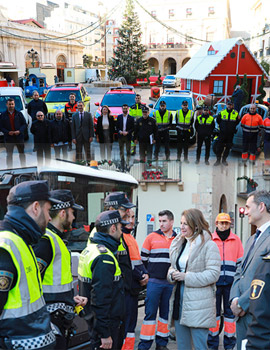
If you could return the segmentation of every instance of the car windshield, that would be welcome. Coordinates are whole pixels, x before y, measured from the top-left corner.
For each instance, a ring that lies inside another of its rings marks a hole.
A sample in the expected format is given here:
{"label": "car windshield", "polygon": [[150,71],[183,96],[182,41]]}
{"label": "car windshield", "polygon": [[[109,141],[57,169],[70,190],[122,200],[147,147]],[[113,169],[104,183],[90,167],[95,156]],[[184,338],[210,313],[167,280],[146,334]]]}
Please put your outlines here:
{"label": "car windshield", "polygon": [[110,107],[122,107],[123,104],[127,104],[130,108],[134,103],[135,105],[135,94],[128,94],[116,93],[114,94],[105,94],[101,103],[101,106],[106,105],[107,105]]}
{"label": "car windshield", "polygon": [[165,79],[171,80],[175,80],[175,77],[173,76],[166,76]]}
{"label": "car windshield", "polygon": [[52,90],[54,91],[49,91],[47,95],[46,96],[44,101],[47,103],[66,102],[70,101],[69,100],[69,96],[71,92],[76,94],[76,101],[80,101],[82,98],[79,90]]}
{"label": "car windshield", "polygon": [[157,102],[155,106],[154,107],[155,110],[159,109],[160,105],[160,101],[165,101],[166,103],[166,108],[171,111],[173,110],[177,110],[181,109],[182,105],[182,103],[184,100],[188,101],[188,108],[192,110],[193,109],[192,104],[192,99],[189,97],[183,96],[162,96]]}
{"label": "car windshield", "polygon": [[10,96],[0,96],[0,113],[2,113],[6,111],[7,109],[6,105],[7,101],[9,98],[13,98],[15,101],[15,109],[19,111],[21,111],[23,108],[22,101],[20,96],[8,95]]}

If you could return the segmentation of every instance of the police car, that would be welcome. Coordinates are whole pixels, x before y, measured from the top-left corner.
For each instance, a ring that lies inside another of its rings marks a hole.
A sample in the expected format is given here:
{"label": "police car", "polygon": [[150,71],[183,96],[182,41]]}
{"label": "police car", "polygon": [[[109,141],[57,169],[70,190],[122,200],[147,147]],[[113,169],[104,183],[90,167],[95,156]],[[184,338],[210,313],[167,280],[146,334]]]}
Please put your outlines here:
{"label": "police car", "polygon": [[[176,124],[175,115],[177,110],[181,109],[182,107],[182,103],[183,101],[187,101],[189,110],[195,110],[195,100],[192,92],[188,90],[177,90],[171,89],[169,90],[165,90],[165,93],[161,95],[161,96],[153,106],[153,104],[149,104],[149,108],[153,108],[151,112],[150,111],[150,116],[153,116],[153,113],[158,110],[160,105],[160,101],[165,101],[167,110],[169,110],[173,115],[173,124]],[[177,129],[173,129],[169,131],[171,140],[176,140],[177,138]],[[194,129],[191,136],[191,143],[195,143],[195,129],[193,128]]]}

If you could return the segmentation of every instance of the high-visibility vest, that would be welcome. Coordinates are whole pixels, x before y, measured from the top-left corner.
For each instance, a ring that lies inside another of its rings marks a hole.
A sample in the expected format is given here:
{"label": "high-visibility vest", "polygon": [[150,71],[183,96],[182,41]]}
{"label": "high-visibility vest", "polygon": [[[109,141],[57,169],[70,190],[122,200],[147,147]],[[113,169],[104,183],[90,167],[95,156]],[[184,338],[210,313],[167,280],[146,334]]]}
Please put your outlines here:
{"label": "high-visibility vest", "polygon": [[[50,303],[61,300],[62,303],[68,303],[69,305],[73,305],[73,279],[71,269],[71,258],[70,253],[62,239],[55,233],[47,227],[45,237],[49,238],[52,249],[52,260],[46,270],[44,274],[43,282],[43,286],[44,296],[46,303]],[[51,312],[52,312],[59,308],[64,309],[68,312],[72,312],[74,307],[62,304],[62,308],[56,303],[54,310],[52,305],[46,308]]]}
{"label": "high-visibility vest", "polygon": [[177,125],[180,126],[181,129],[185,130],[189,129],[191,123],[192,115],[193,117],[193,112],[190,110],[189,109],[185,117],[182,109],[181,109],[176,112],[176,117]]}
{"label": "high-visibility vest", "polygon": [[164,115],[163,116],[163,120],[161,117],[159,110],[155,111],[153,115],[156,120],[157,124],[169,124],[169,112],[167,109]]}
{"label": "high-visibility vest", "polygon": [[143,114],[142,113],[142,108],[137,105],[139,104],[136,104],[130,108],[129,111],[129,115],[134,117],[136,119],[140,118],[140,116],[141,118]]}
{"label": "high-visibility vest", "polygon": [[[201,115],[197,117],[199,124],[203,125],[204,124],[211,124],[213,122],[214,118],[210,115],[206,118],[202,115]],[[205,118],[205,120],[203,123],[202,118]]]}
{"label": "high-visibility vest", "polygon": [[[229,122],[229,111],[228,113],[227,109],[224,110],[220,112],[222,121],[223,120],[228,120]],[[234,110],[232,110],[230,114],[230,120],[235,121],[236,121],[238,116],[238,112]]]}
{"label": "high-visibility vest", "polygon": [[16,284],[8,293],[8,298],[6,303],[0,316],[0,334],[6,336],[13,348],[31,349],[42,348],[51,345],[55,342],[55,337],[50,326],[50,318],[46,308],[45,302],[43,297],[41,277],[36,258],[31,246],[27,245],[21,237],[10,231],[2,231],[0,234],[0,247],[6,250],[10,255],[17,271],[17,280]]}

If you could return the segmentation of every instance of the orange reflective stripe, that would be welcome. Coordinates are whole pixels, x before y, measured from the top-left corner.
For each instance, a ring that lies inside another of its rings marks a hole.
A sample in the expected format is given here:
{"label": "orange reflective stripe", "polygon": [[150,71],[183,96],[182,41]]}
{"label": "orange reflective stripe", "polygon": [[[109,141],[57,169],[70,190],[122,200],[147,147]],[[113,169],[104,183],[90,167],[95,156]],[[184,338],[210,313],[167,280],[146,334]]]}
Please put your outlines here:
{"label": "orange reflective stripe", "polygon": [[157,332],[167,335],[169,333],[168,326],[168,322],[165,322],[167,321],[162,319],[162,321],[161,321],[160,317],[158,321]]}
{"label": "orange reflective stripe", "polygon": [[124,343],[121,349],[122,350],[133,350],[135,345],[135,333],[127,333],[127,337],[125,338]]}
{"label": "orange reflective stripe", "polygon": [[269,166],[270,164],[270,160],[265,160],[264,164]]}
{"label": "orange reflective stripe", "polygon": [[256,157],[256,155],[250,154],[250,160],[255,161]]}
{"label": "orange reflective stripe", "polygon": [[146,336],[155,337],[156,322],[154,321],[144,321],[142,325],[141,330],[140,336]]}
{"label": "orange reflective stripe", "polygon": [[135,239],[131,234],[127,234],[123,233],[124,240],[128,247],[129,254],[130,258],[130,260],[141,260],[141,258],[139,248],[137,243]]}
{"label": "orange reflective stripe", "polygon": [[231,337],[229,336],[234,336],[236,331],[236,326],[235,322],[231,319],[225,318],[224,321],[224,332],[227,336]]}
{"label": "orange reflective stripe", "polygon": [[242,153],[242,158],[243,160],[247,160],[248,158],[248,153]]}
{"label": "orange reflective stripe", "polygon": [[216,327],[211,328],[209,329],[209,333],[213,336],[217,335],[219,333],[220,321],[220,317],[218,317],[216,323]]}

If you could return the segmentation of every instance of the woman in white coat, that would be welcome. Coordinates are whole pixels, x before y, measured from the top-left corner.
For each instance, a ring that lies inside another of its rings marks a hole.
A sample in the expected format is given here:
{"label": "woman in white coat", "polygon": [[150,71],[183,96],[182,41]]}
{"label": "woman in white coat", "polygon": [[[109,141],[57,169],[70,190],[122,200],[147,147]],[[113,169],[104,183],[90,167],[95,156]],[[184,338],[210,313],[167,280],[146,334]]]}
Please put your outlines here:
{"label": "woman in white coat", "polygon": [[212,239],[208,224],[204,218],[202,212],[196,208],[183,211],[181,219],[181,233],[173,241],[170,248],[170,252],[171,266],[168,272],[168,281],[175,284],[171,300],[171,311],[175,326],[178,350],[192,350],[192,343],[195,350],[207,350],[207,340],[209,328],[216,326],[215,283],[218,279],[220,274],[220,264],[221,264],[219,251]]}

